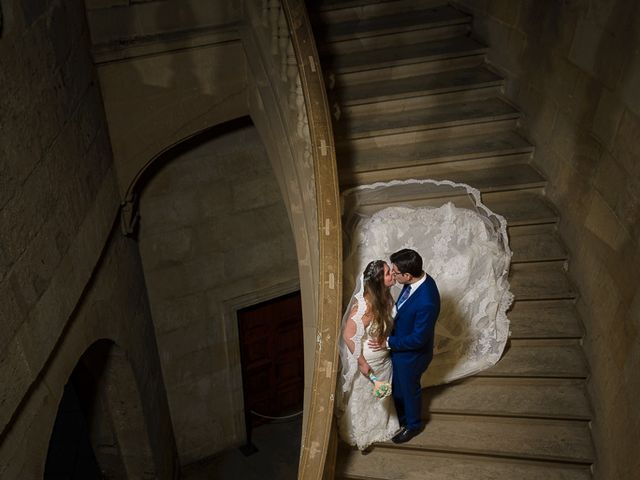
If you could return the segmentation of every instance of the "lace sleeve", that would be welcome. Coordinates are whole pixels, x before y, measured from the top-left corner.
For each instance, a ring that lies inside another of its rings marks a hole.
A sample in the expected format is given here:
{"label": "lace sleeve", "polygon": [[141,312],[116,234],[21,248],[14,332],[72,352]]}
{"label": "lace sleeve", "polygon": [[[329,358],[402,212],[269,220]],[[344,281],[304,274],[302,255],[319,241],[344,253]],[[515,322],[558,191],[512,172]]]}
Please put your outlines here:
{"label": "lace sleeve", "polygon": [[[342,368],[340,385],[343,392],[349,389],[354,377],[358,372],[358,359],[362,351],[362,338],[364,335],[364,325],[362,318],[367,310],[367,306],[364,297],[363,279],[361,275],[356,283],[356,287],[342,319],[342,336],[340,340],[340,364]],[[350,341],[353,347],[353,351],[350,349],[345,337]],[[353,330],[353,334],[349,339],[348,335]]]}

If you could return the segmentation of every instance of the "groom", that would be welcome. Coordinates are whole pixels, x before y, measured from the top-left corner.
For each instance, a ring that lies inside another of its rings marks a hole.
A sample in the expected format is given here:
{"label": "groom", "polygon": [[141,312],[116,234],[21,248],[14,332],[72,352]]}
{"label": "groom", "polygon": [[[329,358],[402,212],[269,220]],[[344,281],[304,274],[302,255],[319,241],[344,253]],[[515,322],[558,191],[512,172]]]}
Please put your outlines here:
{"label": "groom", "polygon": [[431,361],[433,353],[434,335],[435,324],[440,310],[440,297],[434,279],[423,271],[423,261],[418,253],[410,249],[403,249],[391,255],[392,272],[397,282],[404,285],[395,306],[396,312],[392,334],[381,344],[373,340],[368,341],[372,349],[390,349],[393,368],[393,377],[392,392],[401,427],[400,431],[392,439],[394,443],[405,443],[422,431],[421,408],[422,404],[420,379]]}

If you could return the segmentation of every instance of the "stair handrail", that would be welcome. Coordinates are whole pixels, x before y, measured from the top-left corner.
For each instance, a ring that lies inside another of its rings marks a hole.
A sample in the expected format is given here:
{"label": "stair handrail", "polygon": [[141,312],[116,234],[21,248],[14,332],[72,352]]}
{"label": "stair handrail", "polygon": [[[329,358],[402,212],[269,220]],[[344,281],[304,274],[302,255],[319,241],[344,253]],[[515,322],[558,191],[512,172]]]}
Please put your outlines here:
{"label": "stair handrail", "polygon": [[312,384],[306,426],[303,436],[298,475],[300,479],[323,479],[331,433],[338,360],[337,340],[339,336],[342,302],[342,258],[340,201],[334,138],[328,100],[316,45],[304,0],[281,0],[288,24],[298,66],[306,109],[311,140],[316,192],[319,252],[319,275],[317,287],[317,331]]}

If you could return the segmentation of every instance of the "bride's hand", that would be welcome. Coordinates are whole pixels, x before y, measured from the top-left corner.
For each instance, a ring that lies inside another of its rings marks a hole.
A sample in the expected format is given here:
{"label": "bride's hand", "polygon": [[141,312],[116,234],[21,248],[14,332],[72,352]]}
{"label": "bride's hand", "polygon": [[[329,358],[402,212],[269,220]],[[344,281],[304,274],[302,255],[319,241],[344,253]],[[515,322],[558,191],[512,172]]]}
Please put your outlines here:
{"label": "bride's hand", "polygon": [[369,365],[363,357],[358,358],[358,367],[360,371],[364,376],[368,376],[371,370],[370,366]]}
{"label": "bride's hand", "polygon": [[386,338],[381,341],[375,340],[377,339],[372,339],[368,340],[368,344],[369,348],[373,351],[378,351],[385,350],[387,349],[386,344],[387,340]]}

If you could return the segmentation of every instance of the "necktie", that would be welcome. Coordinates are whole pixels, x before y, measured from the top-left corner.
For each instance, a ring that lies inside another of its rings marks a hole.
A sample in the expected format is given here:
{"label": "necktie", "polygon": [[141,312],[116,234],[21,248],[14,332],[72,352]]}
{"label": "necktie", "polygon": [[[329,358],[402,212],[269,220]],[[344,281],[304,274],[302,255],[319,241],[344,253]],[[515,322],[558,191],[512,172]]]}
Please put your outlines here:
{"label": "necktie", "polygon": [[401,292],[401,294],[396,303],[396,308],[400,308],[402,305],[407,299],[408,298],[411,291],[411,285],[405,285],[405,286]]}

